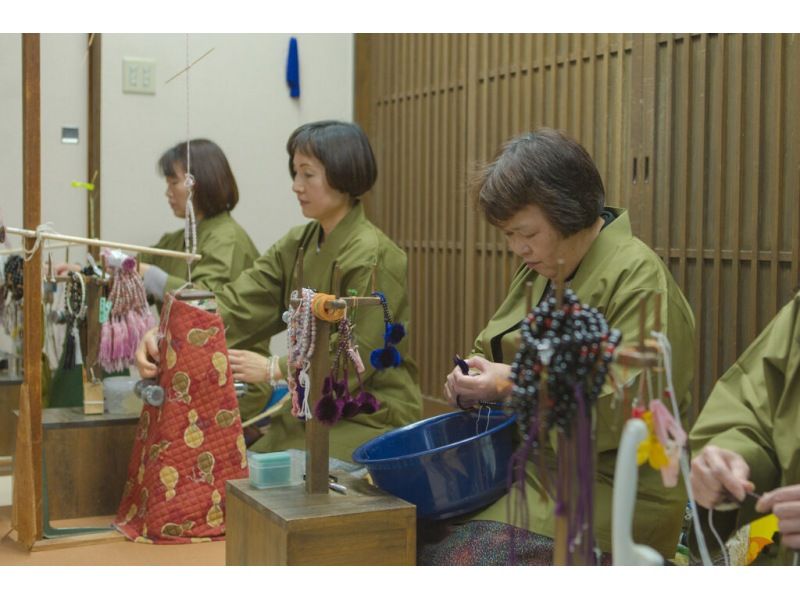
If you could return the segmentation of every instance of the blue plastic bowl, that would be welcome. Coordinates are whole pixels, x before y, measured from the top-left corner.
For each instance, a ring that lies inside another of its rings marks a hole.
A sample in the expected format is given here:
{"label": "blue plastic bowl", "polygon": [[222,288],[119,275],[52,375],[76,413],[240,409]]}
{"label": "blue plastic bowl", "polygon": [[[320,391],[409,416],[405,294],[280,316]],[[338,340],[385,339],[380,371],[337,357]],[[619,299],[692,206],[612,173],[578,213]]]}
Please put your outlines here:
{"label": "blue plastic bowl", "polygon": [[512,444],[512,425],[516,418],[494,410],[488,416],[485,411],[479,420],[477,412],[463,412],[449,413],[420,421],[377,437],[358,447],[352,455],[354,462],[365,465],[377,486],[417,506],[417,517],[432,520],[448,518],[472,511],[487,505],[499,498],[507,491]]}

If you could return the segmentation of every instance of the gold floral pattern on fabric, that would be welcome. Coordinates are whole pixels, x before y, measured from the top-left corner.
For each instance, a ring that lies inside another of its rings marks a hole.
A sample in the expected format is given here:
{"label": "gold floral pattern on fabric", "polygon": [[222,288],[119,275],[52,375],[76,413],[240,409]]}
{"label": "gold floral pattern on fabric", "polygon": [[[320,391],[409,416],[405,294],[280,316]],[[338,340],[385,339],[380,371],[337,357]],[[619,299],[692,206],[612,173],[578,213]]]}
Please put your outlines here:
{"label": "gold floral pattern on fabric", "polygon": [[191,381],[188,375],[185,372],[179,371],[172,376],[172,387],[175,393],[175,399],[182,401],[189,405],[193,397],[188,393]]}
{"label": "gold floral pattern on fabric", "polygon": [[187,340],[192,346],[201,347],[205,345],[211,337],[215,336],[220,330],[215,326],[213,326],[208,329],[204,329],[194,328],[189,331],[187,335]]}
{"label": "gold floral pattern on fabric", "polygon": [[214,479],[213,470],[215,462],[215,458],[211,452],[204,452],[198,455],[197,461],[201,474],[200,474],[203,481],[209,484],[214,484]]}
{"label": "gold floral pattern on fabric", "polygon": [[146,411],[142,413],[139,424],[138,433],[138,438],[143,441],[146,440],[149,431],[150,421],[150,413]]}
{"label": "gold floral pattern on fabric", "polygon": [[228,361],[226,355],[221,352],[215,352],[212,356],[211,360],[214,367],[219,375],[219,381],[218,383],[220,387],[224,386],[227,382],[227,371]]}
{"label": "gold floral pattern on fabric", "polygon": [[153,540],[150,539],[143,536],[139,536],[134,539],[135,544],[136,543],[147,544],[154,544]]}
{"label": "gold floral pattern on fabric", "polygon": [[211,495],[212,503],[213,503],[206,516],[206,521],[210,527],[219,527],[224,521],[224,516],[221,506],[220,508],[221,496],[217,490],[214,490]]}
{"label": "gold floral pattern on fabric", "polygon": [[130,507],[123,521],[125,523],[127,523],[131,521],[136,515],[138,511],[138,507],[135,503],[130,506]]}
{"label": "gold floral pattern on fabric", "polygon": [[198,418],[198,414],[196,410],[193,409],[188,412],[187,416],[189,423],[184,432],[184,441],[186,445],[192,448],[197,448],[202,445],[204,438],[203,432],[196,424]]}
{"label": "gold floral pattern on fabric", "polygon": [[[168,393],[161,406],[143,405],[128,468],[126,495],[117,509],[114,525],[127,539],[147,544],[170,545],[204,542],[224,537],[225,484],[229,480],[247,478],[246,451],[241,438],[241,418],[226,350],[225,326],[220,316],[169,297],[162,312],[163,336],[159,344],[163,355],[157,383]],[[168,368],[166,361],[168,346],[175,352],[174,367]],[[221,375],[225,380],[225,386],[219,385]]]}
{"label": "gold floral pattern on fabric", "polygon": [[126,482],[123,488],[122,498],[123,500],[129,496],[133,488],[134,484],[133,480],[129,478]]}
{"label": "gold floral pattern on fabric", "polygon": [[167,440],[163,440],[158,443],[150,446],[148,460],[153,461],[157,459],[167,450],[171,443]]}
{"label": "gold floral pattern on fabric", "polygon": [[138,468],[137,475],[137,483],[141,484],[144,478],[145,472],[145,462],[146,452],[143,446],[143,449],[140,455],[140,464]]}
{"label": "gold floral pattern on fabric", "polygon": [[168,501],[176,496],[176,488],[179,478],[178,470],[171,466],[164,466],[159,473],[159,478],[166,489],[165,496],[165,500]]}
{"label": "gold floral pattern on fabric", "polygon": [[194,526],[194,522],[190,521],[186,521],[180,524],[170,523],[172,522],[167,523],[162,526],[161,532],[163,536],[180,537],[187,531],[191,530]]}
{"label": "gold floral pattern on fabric", "polygon": [[234,408],[236,409],[230,410],[221,409],[217,412],[215,416],[215,420],[217,424],[221,427],[225,428],[231,426],[236,420],[239,416],[239,408]]}
{"label": "gold floral pattern on fabric", "polygon": [[237,449],[239,450],[241,457],[240,466],[242,469],[247,467],[247,462],[246,447],[245,440],[243,434],[239,434],[237,437],[236,442]]}
{"label": "gold floral pattern on fabric", "polygon": [[166,339],[166,361],[167,369],[171,369],[176,366],[177,360],[177,354],[172,344],[172,339],[171,332],[167,332]]}
{"label": "gold floral pattern on fabric", "polygon": [[139,513],[140,517],[145,517],[147,510],[149,495],[147,488],[143,487],[140,492],[140,506]]}

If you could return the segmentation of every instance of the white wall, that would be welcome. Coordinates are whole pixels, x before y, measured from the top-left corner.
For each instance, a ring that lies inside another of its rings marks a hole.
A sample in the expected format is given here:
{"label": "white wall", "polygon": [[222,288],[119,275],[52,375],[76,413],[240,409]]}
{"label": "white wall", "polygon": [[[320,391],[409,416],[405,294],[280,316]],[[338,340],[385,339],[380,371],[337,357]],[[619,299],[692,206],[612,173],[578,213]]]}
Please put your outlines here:
{"label": "white wall", "polygon": [[[353,120],[353,36],[349,34],[297,34],[300,62],[301,98],[291,100],[284,78],[290,34],[190,34],[189,43],[190,62],[214,47],[214,51],[190,70],[190,136],[210,138],[222,147],[230,162],[240,190],[240,202],[233,213],[263,252],[292,226],[305,221],[290,188],[285,142],[292,130],[304,122],[325,119]],[[156,168],[158,157],[169,147],[186,139],[186,90],[183,75],[166,85],[165,81],[186,66],[186,36],[182,34],[102,34],[101,237],[149,246],[165,232],[183,227],[171,213],[164,196],[165,185]],[[71,181],[86,179],[87,65],[84,60],[87,37],[83,34],[41,34],[42,120],[42,219],[52,221],[59,232],[86,235],[86,194],[69,186]],[[6,224],[22,226],[22,189],[21,34],[0,34],[0,180],[3,186],[1,207]],[[156,95],[122,94],[122,57],[150,58],[156,61]],[[79,125],[81,138],[79,145],[61,145],[60,134],[62,125]],[[82,259],[83,252],[72,250],[70,260]],[[276,338],[273,346],[282,346],[284,340]],[[53,252],[54,261],[65,254]]]}
{"label": "white wall", "polygon": [[[71,186],[72,180],[86,180],[87,69],[83,64],[87,37],[83,34],[47,34],[40,37],[41,162],[42,222],[52,222],[56,230],[70,234],[86,235],[86,193]],[[22,176],[22,57],[20,34],[0,34],[0,163],[0,182],[2,186],[0,208],[5,223],[10,226],[21,227],[23,223],[22,208],[23,181]],[[80,140],[77,145],[61,144],[61,126],[79,126]],[[70,250],[69,260],[84,260],[85,248],[77,247]],[[10,350],[8,339],[0,328],[0,350]],[[65,250],[53,250],[52,254],[54,262],[64,261],[66,255]],[[21,237],[9,236],[8,240],[13,247],[21,246]]]}
{"label": "white wall", "polygon": [[[291,131],[304,122],[329,118],[351,120],[353,113],[353,38],[351,34],[298,35],[302,97],[292,101],[285,82],[286,58],[290,34],[193,34],[189,36],[190,63],[211,48],[215,50],[189,71],[189,129],[191,137],[207,137],[220,145],[228,158],[240,189],[240,202],[232,214],[251,236],[261,252],[265,250],[295,224],[305,222],[290,189],[285,143]],[[171,146],[186,139],[186,89],[183,75],[167,85],[163,82],[186,66],[186,36],[182,34],[107,34],[103,36],[102,165],[102,232],[106,236],[141,244],[153,244],[164,232],[182,227],[182,221],[174,218],[164,196],[165,184],[155,168],[158,157]],[[127,56],[156,60],[157,95],[122,94],[122,59]]]}
{"label": "white wall", "polygon": [[[56,230],[82,235],[86,233],[86,193],[70,186],[73,180],[85,180],[87,163],[85,139],[87,116],[87,80],[86,67],[82,65],[86,44],[86,36],[81,34],[47,34],[40,37],[41,151],[42,217],[44,222],[52,221]],[[0,34],[0,167],[0,180],[2,184],[2,211],[6,224],[22,227],[22,101],[21,34]],[[61,126],[79,126],[81,141],[77,145],[61,144]],[[70,258],[81,259],[86,252],[71,252]],[[17,248],[20,244],[20,237],[9,237],[10,242]]]}

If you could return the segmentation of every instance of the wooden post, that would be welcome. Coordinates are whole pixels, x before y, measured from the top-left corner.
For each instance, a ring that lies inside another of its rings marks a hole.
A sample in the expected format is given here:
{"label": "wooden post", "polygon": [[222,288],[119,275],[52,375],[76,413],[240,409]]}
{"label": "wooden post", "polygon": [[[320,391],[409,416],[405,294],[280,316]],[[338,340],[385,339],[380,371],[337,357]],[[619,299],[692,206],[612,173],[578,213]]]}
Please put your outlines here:
{"label": "wooden post", "polygon": [[[306,490],[308,494],[327,494],[329,486],[329,427],[321,422],[314,416],[305,425],[306,453]],[[314,352],[311,359],[310,370],[310,388],[306,388],[306,400],[313,415],[316,404],[322,396],[322,387],[330,369],[329,345],[330,333],[330,323],[316,318],[316,331]],[[341,272],[338,265],[334,264],[333,286],[332,291],[335,296],[337,292]]]}
{"label": "wooden post", "polygon": [[[29,549],[42,537],[42,407],[41,396],[42,314],[41,305],[42,299],[41,252],[37,251],[24,266],[24,381],[20,391],[19,420],[17,430],[13,520],[19,542]],[[23,86],[23,225],[34,229],[41,224],[40,52],[39,34],[22,34]],[[24,245],[33,245],[24,239]]]}
{"label": "wooden post", "polygon": [[[87,40],[88,46],[88,103],[87,126],[87,180],[93,184],[95,189],[88,191],[87,222],[87,236],[91,238],[100,238],[101,234],[100,226],[101,222],[101,179],[100,175],[101,163],[101,54],[102,33],[90,33]],[[99,247],[88,247],[89,251],[97,261],[99,254]]]}

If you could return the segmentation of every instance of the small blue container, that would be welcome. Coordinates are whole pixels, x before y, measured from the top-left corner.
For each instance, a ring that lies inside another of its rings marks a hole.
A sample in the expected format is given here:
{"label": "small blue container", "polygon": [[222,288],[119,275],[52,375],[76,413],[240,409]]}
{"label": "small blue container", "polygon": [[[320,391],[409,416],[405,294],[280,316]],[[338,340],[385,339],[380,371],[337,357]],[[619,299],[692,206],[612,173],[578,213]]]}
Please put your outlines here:
{"label": "small blue container", "polygon": [[365,465],[377,487],[416,505],[418,518],[435,520],[452,517],[478,509],[491,503],[503,495],[507,490],[509,479],[513,426],[516,416],[508,416],[500,411],[484,412],[479,418],[477,412],[462,412],[433,417],[384,434],[358,447],[352,456],[354,462]]}
{"label": "small blue container", "polygon": [[260,489],[290,485],[292,482],[292,465],[291,458],[288,452],[257,453],[253,452],[248,452],[247,457],[249,469],[249,477],[251,485]]}

